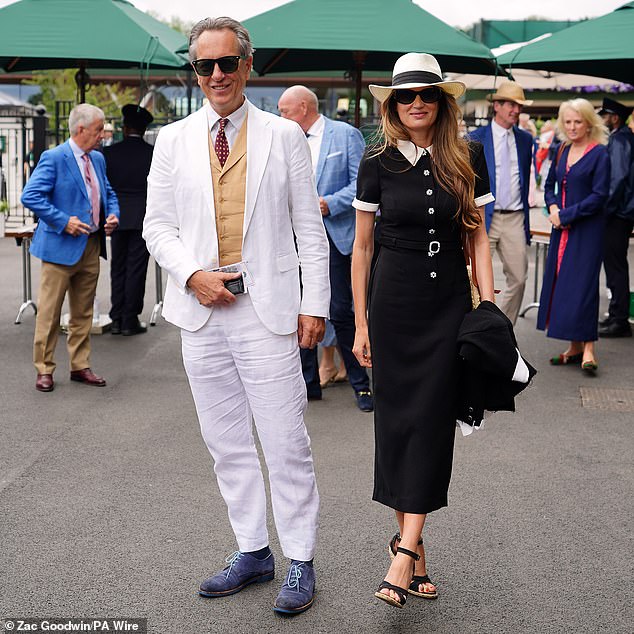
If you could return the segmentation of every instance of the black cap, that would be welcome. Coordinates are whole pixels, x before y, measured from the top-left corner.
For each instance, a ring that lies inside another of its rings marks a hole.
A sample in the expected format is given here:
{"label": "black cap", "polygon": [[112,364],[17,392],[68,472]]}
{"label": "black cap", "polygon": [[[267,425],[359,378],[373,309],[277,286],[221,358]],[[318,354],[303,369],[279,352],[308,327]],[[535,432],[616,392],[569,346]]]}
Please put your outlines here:
{"label": "black cap", "polygon": [[609,98],[604,98],[602,106],[598,113],[599,115],[608,114],[617,114],[624,122],[627,118],[633,112],[634,108],[626,106],[616,101]]}
{"label": "black cap", "polygon": [[122,107],[123,123],[124,125],[137,130],[145,130],[149,124],[153,121],[153,117],[148,110],[140,106],[132,104],[128,104]]}

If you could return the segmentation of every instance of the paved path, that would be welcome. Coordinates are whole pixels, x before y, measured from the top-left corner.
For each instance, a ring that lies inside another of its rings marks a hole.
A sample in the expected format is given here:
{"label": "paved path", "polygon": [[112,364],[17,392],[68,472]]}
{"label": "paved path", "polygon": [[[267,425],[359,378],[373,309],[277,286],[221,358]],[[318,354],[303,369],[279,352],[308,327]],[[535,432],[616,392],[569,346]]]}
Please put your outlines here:
{"label": "paved path", "polygon": [[[58,346],[57,389],[51,394],[36,393],[30,356],[34,319],[28,312],[19,326],[12,323],[21,300],[19,251],[9,239],[0,240],[0,518],[0,617],[148,617],[151,631],[159,634],[281,632],[360,633],[631,632],[633,622],[632,471],[634,413],[583,408],[580,387],[634,389],[633,339],[599,342],[599,377],[586,379],[577,368],[550,368],[545,359],[561,350],[561,344],[536,331],[534,309],[518,323],[517,334],[526,357],[541,370],[532,387],[517,400],[518,413],[490,415],[485,430],[467,439],[458,435],[449,507],[431,515],[427,535],[429,570],[442,595],[436,603],[411,598],[402,612],[375,600],[372,594],[387,569],[386,542],[395,529],[391,512],[371,501],[373,437],[371,416],[357,411],[349,386],[329,388],[322,402],[311,404],[307,414],[322,502],[320,544],[316,559],[319,593],[313,610],[293,619],[279,618],[270,609],[286,566],[280,555],[277,580],[222,600],[204,600],[195,593],[200,580],[217,569],[234,546],[225,510],[212,474],[212,464],[199,433],[180,358],[178,332],[162,320],[144,336],[125,338],[106,335],[93,338],[93,366],[109,380],[104,390],[68,382],[63,339]],[[108,306],[106,269],[98,288],[102,306]],[[152,274],[145,307],[153,305]],[[271,525],[272,549],[281,554]],[[37,289],[39,263],[34,260],[34,284]]]}

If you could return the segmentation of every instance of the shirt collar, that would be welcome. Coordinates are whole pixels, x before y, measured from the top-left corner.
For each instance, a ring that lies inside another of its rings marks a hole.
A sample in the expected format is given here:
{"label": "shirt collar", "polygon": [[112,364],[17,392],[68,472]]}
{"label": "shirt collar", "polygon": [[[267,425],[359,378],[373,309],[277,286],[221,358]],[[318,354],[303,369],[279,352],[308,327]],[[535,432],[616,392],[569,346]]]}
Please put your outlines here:
{"label": "shirt collar", "polygon": [[84,154],[89,154],[79,147],[77,143],[71,138],[69,140],[69,144],[75,157],[77,158],[81,158]]}
{"label": "shirt collar", "polygon": [[236,110],[227,116],[226,117],[222,117],[213,109],[209,103],[207,105],[207,115],[210,131],[216,123],[222,118],[228,119],[237,131],[240,129],[246,117],[248,106],[246,96],[242,105]]}
{"label": "shirt collar", "polygon": [[317,119],[308,130],[306,133],[306,136],[318,136],[322,135],[325,126],[325,122],[323,116],[319,115]]}
{"label": "shirt collar", "polygon": [[432,151],[433,145],[426,148],[419,147],[411,141],[407,140],[399,140],[397,142],[397,148],[410,163],[413,167],[416,165],[420,158],[428,153],[431,155]]}
{"label": "shirt collar", "polygon": [[508,129],[505,128],[496,123],[496,122],[493,118],[491,121],[492,133],[498,138],[504,137],[507,133],[512,132],[513,128],[512,127]]}

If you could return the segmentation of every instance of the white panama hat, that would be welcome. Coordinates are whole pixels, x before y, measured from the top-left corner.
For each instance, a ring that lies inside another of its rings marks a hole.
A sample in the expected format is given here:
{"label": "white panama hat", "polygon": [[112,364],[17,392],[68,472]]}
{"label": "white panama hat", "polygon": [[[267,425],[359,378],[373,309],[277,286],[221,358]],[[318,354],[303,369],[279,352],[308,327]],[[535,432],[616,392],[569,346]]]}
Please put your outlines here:
{"label": "white panama hat", "polygon": [[412,89],[433,86],[439,86],[444,92],[457,98],[464,94],[466,87],[464,83],[457,81],[443,81],[440,67],[435,57],[426,53],[411,53],[403,54],[395,63],[392,76],[392,86],[369,85],[369,89],[372,95],[381,103],[388,99],[395,89]]}

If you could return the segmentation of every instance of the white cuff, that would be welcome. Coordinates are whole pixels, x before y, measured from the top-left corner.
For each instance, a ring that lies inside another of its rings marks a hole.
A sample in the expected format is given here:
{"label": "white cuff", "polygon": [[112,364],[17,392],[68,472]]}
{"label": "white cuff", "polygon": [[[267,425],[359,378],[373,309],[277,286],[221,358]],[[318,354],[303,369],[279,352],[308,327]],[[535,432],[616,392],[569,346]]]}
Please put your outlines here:
{"label": "white cuff", "polygon": [[476,206],[479,207],[490,203],[495,201],[495,199],[491,192],[488,193],[478,197],[474,200]]}
{"label": "white cuff", "polygon": [[352,206],[356,209],[361,211],[370,212],[374,213],[378,211],[379,207],[379,203],[370,203],[361,201],[356,198],[352,201]]}

